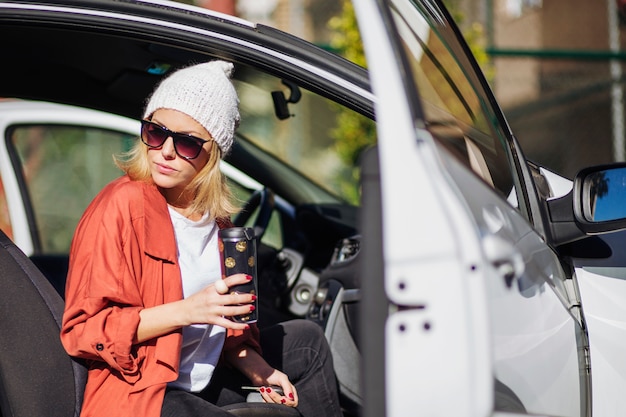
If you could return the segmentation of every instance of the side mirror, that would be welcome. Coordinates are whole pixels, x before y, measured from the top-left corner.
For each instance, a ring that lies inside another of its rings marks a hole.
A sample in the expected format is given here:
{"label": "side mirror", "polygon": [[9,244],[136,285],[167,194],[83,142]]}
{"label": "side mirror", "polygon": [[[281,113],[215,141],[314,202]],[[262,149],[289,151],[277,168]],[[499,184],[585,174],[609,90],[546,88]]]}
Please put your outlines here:
{"label": "side mirror", "polygon": [[606,233],[626,229],[626,162],[613,164],[596,166],[583,169],[574,178],[572,191],[566,195],[561,197],[547,200],[549,218],[550,241],[555,247],[580,240],[590,235]]}
{"label": "side mirror", "polygon": [[574,219],[583,232],[593,234],[614,231],[626,228],[626,163],[615,164],[592,167],[581,170],[574,179],[573,190],[573,199]]}

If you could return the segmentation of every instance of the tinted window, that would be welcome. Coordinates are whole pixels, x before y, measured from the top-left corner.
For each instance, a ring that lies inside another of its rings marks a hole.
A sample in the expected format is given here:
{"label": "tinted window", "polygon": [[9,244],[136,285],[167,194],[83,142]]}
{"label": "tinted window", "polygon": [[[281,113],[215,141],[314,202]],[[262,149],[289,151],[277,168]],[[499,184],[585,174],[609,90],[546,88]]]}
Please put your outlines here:
{"label": "tinted window", "polygon": [[67,253],[77,222],[91,200],[108,183],[122,173],[113,163],[113,155],[128,150],[136,139],[127,134],[89,127],[52,125],[27,125],[14,128],[10,135],[11,152],[15,155],[14,161],[18,162],[19,166],[16,170],[22,176],[28,195],[37,232],[34,237],[36,251],[42,253]]}
{"label": "tinted window", "polygon": [[473,172],[498,192],[514,206],[518,206],[514,183],[515,168],[511,161],[504,136],[497,126],[495,116],[490,112],[486,97],[478,93],[473,82],[468,79],[467,73],[456,59],[462,53],[454,54],[453,51],[461,51],[460,46],[452,39],[443,39],[440,32],[434,30],[427,20],[414,9],[397,11],[394,14],[407,56],[410,60],[411,69],[421,97],[428,129],[443,147],[462,162]]}
{"label": "tinted window", "polygon": [[[290,88],[280,79],[250,68],[242,67],[237,70],[236,87],[239,95],[242,120],[238,133],[327,192],[329,197],[320,197],[310,202],[336,202],[340,199],[356,205],[359,201],[359,193],[358,152],[353,152],[375,143],[375,127],[374,122],[355,112],[315,93],[294,85]],[[284,118],[278,118],[276,108],[278,102],[275,96],[282,93],[285,100],[290,100],[283,109],[285,113]],[[312,190],[310,195],[320,195]]]}

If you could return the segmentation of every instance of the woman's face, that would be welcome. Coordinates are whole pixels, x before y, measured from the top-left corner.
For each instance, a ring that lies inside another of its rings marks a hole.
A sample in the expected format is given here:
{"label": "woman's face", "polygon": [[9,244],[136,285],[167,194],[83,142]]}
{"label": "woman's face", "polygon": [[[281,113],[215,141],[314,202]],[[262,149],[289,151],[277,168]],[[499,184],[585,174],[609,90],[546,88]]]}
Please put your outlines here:
{"label": "woman's face", "polygon": [[[148,158],[153,181],[160,189],[169,203],[175,203],[181,196],[184,189],[207,162],[209,158],[210,141],[203,144],[203,148],[198,157],[190,160],[184,159],[177,154],[174,147],[173,139],[169,136],[160,148],[148,148]],[[172,109],[159,109],[153,113],[151,121],[173,132],[191,135],[208,141],[212,140],[210,134],[202,125],[186,114]]]}

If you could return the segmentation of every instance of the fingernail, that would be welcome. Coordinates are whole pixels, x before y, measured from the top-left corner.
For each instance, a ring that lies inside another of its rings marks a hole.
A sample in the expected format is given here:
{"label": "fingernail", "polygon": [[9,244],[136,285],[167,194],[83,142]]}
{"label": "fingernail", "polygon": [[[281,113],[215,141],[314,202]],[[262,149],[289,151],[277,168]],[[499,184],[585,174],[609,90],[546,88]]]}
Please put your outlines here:
{"label": "fingernail", "polygon": [[247,325],[243,328],[247,330],[251,328],[249,327],[251,326]]}
{"label": "fingernail", "polygon": [[272,392],[271,388],[267,387],[269,388],[266,388],[267,393],[271,393]]}
{"label": "fingernail", "polygon": [[249,281],[253,279],[254,278],[250,275],[246,275],[246,279]]}
{"label": "fingernail", "polygon": [[257,298],[257,296],[255,295],[250,296],[252,297],[252,301],[255,301]]}
{"label": "fingernail", "polygon": [[283,404],[287,403],[286,402],[286,401],[283,397],[281,400],[282,405]]}
{"label": "fingernail", "polygon": [[289,393],[289,397],[292,401],[294,398],[294,394],[293,393]]}
{"label": "fingernail", "polygon": [[255,310],[255,306],[251,305],[250,308],[250,312],[254,311]]}
{"label": "fingernail", "polygon": [[261,387],[260,390],[261,393],[264,393],[265,392],[265,388]]}

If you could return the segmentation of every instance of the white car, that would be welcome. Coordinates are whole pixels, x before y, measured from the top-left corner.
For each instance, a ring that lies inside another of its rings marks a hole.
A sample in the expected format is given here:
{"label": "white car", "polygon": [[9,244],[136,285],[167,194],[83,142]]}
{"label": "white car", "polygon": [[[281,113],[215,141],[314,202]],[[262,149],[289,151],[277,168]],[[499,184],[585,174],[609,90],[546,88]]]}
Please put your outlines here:
{"label": "white car", "polygon": [[[233,61],[243,120],[234,149],[222,166],[246,208],[234,221],[255,226],[262,234],[260,325],[302,316],[321,324],[331,345],[345,416],[394,417],[423,416],[614,416],[626,411],[626,362],[622,353],[626,340],[626,232],[626,164],[587,168],[571,181],[526,160],[480,70],[440,0],[355,0],[354,4],[368,63],[367,70],[295,37],[266,26],[163,0],[9,0],[0,2],[0,38],[0,51],[5,63],[0,71],[0,96],[12,99],[0,104],[1,228],[22,251],[17,251],[0,233],[0,317],[0,339],[12,341],[0,349],[0,408],[2,417],[51,415],[45,405],[53,401],[67,415],[80,409],[80,380],[65,389],[62,367],[70,366],[55,335],[59,327],[23,306],[61,306],[67,253],[76,221],[95,193],[119,173],[110,155],[123,152],[135,141],[144,98],[159,79],[176,67],[216,58]],[[340,154],[339,147],[372,133],[359,156]],[[44,323],[35,335],[28,326],[13,325],[27,318],[29,323]],[[41,281],[31,261],[43,272],[56,289]]]}

